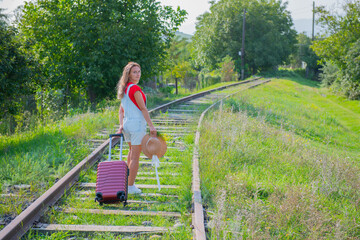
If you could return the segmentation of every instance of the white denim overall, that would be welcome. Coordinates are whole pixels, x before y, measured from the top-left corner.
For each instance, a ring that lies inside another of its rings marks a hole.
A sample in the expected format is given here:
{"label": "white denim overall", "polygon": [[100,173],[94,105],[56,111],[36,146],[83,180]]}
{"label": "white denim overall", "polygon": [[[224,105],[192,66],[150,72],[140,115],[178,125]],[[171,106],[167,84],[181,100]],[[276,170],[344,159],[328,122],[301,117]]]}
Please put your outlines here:
{"label": "white denim overall", "polygon": [[123,131],[126,143],[127,142],[131,142],[131,145],[141,145],[141,141],[142,139],[146,134],[146,124],[147,124],[144,117],[142,113],[137,106],[133,103],[128,95],[128,91],[129,92],[131,87],[135,85],[136,84],[130,84],[127,89],[122,100],[121,99],[121,104],[124,110]]}

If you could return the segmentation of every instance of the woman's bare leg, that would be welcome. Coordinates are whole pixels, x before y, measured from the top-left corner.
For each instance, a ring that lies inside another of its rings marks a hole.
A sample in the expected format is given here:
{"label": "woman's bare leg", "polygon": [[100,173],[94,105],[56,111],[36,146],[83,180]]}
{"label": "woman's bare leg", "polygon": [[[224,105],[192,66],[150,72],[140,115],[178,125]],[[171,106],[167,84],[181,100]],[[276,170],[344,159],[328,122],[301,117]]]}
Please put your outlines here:
{"label": "woman's bare leg", "polygon": [[131,161],[130,157],[131,151],[131,142],[128,142],[129,147],[129,151],[127,157],[127,165],[130,166]]}
{"label": "woman's bare leg", "polygon": [[[133,145],[130,147],[130,151],[128,157],[128,164],[130,175],[129,173],[128,184],[130,186],[134,185],[139,166],[139,161],[141,150],[141,145]],[[129,160],[130,158],[130,162]]]}

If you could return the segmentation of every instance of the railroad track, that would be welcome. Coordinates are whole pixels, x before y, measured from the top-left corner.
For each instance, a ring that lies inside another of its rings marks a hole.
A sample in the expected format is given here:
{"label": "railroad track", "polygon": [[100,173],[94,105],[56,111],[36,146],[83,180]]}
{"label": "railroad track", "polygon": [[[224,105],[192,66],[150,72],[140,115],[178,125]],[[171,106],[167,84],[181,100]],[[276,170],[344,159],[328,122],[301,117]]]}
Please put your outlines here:
{"label": "railroad track", "polygon": [[[192,95],[163,105],[150,110],[153,122],[159,132],[166,137],[168,145],[168,151],[161,161],[159,173],[162,190],[158,191],[156,183],[155,174],[149,159],[142,156],[140,160],[140,166],[136,184],[144,192],[140,195],[130,195],[126,208],[119,204],[112,204],[100,206],[95,202],[96,163],[106,157],[109,142],[108,135],[115,132],[118,127],[117,125],[99,132],[96,139],[89,139],[89,146],[94,151],[56,183],[38,199],[34,202],[0,232],[0,239],[18,239],[22,237],[26,239],[41,239],[46,234],[53,234],[55,240],[72,236],[72,239],[81,239],[85,236],[96,239],[114,239],[118,235],[139,239],[157,238],[186,239],[206,239],[206,234],[200,188],[200,181],[197,146],[200,138],[199,129],[205,113],[223,98],[238,92],[271,81],[259,78]],[[119,159],[119,152],[114,149],[112,153],[112,159]],[[124,145],[124,159],[127,155],[128,147]],[[115,146],[118,142],[118,139],[112,142]]]}

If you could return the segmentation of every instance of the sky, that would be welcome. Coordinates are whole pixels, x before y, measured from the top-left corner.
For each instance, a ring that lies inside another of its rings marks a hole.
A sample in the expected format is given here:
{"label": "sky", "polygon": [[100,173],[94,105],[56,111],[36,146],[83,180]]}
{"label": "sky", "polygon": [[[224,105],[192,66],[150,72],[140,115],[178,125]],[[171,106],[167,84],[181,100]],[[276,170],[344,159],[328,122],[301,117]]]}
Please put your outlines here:
{"label": "sky", "polygon": [[[209,10],[210,7],[209,0],[158,0],[164,5],[172,6],[175,8],[179,6],[188,12],[187,18],[178,31],[193,35],[195,31],[196,18],[200,15]],[[313,0],[287,0],[288,4],[287,8],[291,13],[293,20],[306,19],[312,19]],[[0,0],[0,8],[7,9],[5,13],[11,14],[16,7],[20,5],[24,4],[25,0]],[[347,0],[315,0],[315,6],[324,5],[328,9],[333,9],[337,10],[341,9],[342,4]]]}

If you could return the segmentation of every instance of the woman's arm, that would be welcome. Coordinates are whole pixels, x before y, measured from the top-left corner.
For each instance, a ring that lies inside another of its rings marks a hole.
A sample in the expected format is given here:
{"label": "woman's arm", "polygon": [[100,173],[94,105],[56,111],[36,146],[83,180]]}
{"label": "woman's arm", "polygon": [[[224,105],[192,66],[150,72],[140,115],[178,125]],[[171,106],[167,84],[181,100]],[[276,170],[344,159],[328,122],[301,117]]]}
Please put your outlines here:
{"label": "woman's arm", "polygon": [[141,93],[139,92],[141,91],[136,91],[134,95],[136,103],[137,103],[146,121],[149,126],[150,132],[150,136],[156,136],[156,132],[157,132],[150,118],[150,117],[149,113],[147,109]]}
{"label": "woman's arm", "polygon": [[124,111],[123,107],[120,105],[119,112],[119,123],[120,125],[117,133],[122,133],[123,127]]}

